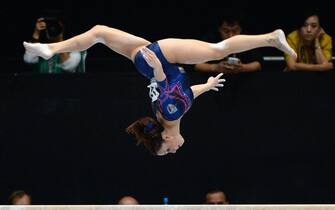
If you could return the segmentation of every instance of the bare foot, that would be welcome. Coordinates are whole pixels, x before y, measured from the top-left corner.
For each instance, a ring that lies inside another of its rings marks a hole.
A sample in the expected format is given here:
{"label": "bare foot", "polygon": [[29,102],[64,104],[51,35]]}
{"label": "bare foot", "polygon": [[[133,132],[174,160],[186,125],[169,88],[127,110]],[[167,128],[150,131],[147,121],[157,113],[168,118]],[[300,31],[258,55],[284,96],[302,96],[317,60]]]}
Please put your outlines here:
{"label": "bare foot", "polygon": [[273,38],[271,38],[267,41],[275,47],[291,56],[291,57],[295,59],[297,58],[297,54],[296,53],[289,45],[286,40],[286,38],[284,32],[280,29],[278,29],[273,32],[272,31]]}
{"label": "bare foot", "polygon": [[53,55],[52,51],[51,51],[47,45],[48,44],[34,43],[23,42],[23,44],[26,50],[30,52],[47,60],[51,58]]}

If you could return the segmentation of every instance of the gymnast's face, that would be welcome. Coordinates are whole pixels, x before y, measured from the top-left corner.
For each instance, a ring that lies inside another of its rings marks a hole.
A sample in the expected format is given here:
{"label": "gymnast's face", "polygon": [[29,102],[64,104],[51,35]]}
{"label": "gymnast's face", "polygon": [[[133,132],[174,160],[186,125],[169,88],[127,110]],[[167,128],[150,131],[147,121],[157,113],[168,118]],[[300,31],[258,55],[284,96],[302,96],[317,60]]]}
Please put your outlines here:
{"label": "gymnast's face", "polygon": [[171,153],[176,153],[179,148],[184,144],[184,139],[180,134],[172,136],[168,135],[166,135],[162,133],[163,140],[164,140],[159,151],[158,150],[157,155],[162,156]]}
{"label": "gymnast's face", "polygon": [[314,15],[307,18],[300,30],[301,35],[304,40],[307,41],[313,41],[316,37],[318,33],[319,33],[321,28],[320,25],[318,16]]}

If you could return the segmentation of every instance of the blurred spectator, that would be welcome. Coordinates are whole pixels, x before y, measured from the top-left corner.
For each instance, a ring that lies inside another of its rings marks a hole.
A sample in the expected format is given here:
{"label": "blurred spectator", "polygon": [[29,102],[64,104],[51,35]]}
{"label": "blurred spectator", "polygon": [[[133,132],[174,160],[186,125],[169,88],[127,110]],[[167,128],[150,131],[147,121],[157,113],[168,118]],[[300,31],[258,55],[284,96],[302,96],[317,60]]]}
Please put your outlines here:
{"label": "blurred spectator", "polygon": [[130,195],[126,196],[123,196],[123,197],[119,199],[118,204],[121,205],[138,205],[139,203],[137,199],[132,196],[128,196]]}
{"label": "blurred spectator", "polygon": [[25,191],[19,190],[20,191],[15,191],[10,195],[9,200],[9,204],[14,205],[31,205],[31,196],[27,193]]}
{"label": "blurred spectator", "polygon": [[333,69],[332,56],[332,39],[325,31],[323,27],[322,29],[320,15],[316,9],[306,11],[302,19],[300,28],[288,34],[287,39],[289,45],[296,51],[298,56],[297,60],[295,60],[286,54],[285,55],[286,62],[287,66],[284,71],[327,71]]}
{"label": "blurred spectator", "polygon": [[[206,63],[194,65],[197,71],[212,72],[234,73],[247,72],[259,71],[262,67],[263,59],[259,49],[255,49],[243,52],[230,55],[222,60],[218,61],[213,61]],[[205,38],[207,42],[208,41],[213,43],[224,40],[236,35],[240,35],[242,31],[242,17],[238,12],[233,9],[228,10],[230,11],[224,11],[225,15],[221,19],[214,33],[209,34],[209,37]]]}
{"label": "blurred spectator", "polygon": [[229,204],[229,203],[225,194],[222,190],[216,189],[214,190],[212,190],[208,191],[205,197],[205,203],[208,204]]}
{"label": "blurred spectator", "polygon": [[[23,57],[25,62],[30,64],[34,64],[35,71],[42,73],[81,73],[85,72],[85,62],[87,51],[56,54],[50,59],[46,60],[26,50]],[[62,41],[64,40],[64,26],[63,21],[59,18],[55,16],[48,16],[44,17],[41,17],[37,19],[32,37],[31,42],[52,43]]]}

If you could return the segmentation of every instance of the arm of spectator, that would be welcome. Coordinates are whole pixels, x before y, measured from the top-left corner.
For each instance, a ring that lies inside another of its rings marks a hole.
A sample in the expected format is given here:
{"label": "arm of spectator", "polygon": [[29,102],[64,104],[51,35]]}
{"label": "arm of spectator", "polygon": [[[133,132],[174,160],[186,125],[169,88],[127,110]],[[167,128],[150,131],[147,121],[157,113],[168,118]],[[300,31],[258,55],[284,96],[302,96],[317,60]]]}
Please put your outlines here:
{"label": "arm of spectator", "polygon": [[195,70],[205,72],[216,72],[217,70],[217,68],[218,64],[216,63],[203,63],[199,64],[196,64],[195,66]]}
{"label": "arm of spectator", "polygon": [[256,61],[252,61],[254,62],[246,63],[241,63],[234,65],[233,66],[235,67],[232,69],[236,71],[236,73],[243,72],[252,72],[259,71],[261,70],[261,66],[260,62]]}
{"label": "arm of spectator", "polygon": [[288,58],[287,61],[287,67],[286,71],[328,71],[332,69],[333,67],[333,63],[328,61],[324,63],[318,64],[309,64],[297,62],[291,58]]}
{"label": "arm of spectator", "polygon": [[315,51],[315,55],[317,64],[321,64],[331,62],[332,56],[332,41],[331,37],[327,38],[324,30],[322,29],[324,28],[320,28],[320,30],[317,35],[314,42]]}

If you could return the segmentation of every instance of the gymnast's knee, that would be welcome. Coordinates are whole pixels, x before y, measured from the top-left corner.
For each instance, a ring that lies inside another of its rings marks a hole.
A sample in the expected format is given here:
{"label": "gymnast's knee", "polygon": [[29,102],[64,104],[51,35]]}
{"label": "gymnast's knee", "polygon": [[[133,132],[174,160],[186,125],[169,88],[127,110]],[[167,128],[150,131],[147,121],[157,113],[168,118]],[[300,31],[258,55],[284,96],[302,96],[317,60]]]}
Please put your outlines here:
{"label": "gymnast's knee", "polygon": [[90,29],[91,34],[94,36],[95,43],[105,43],[105,41],[104,37],[105,31],[110,27],[103,25],[96,25]]}
{"label": "gymnast's knee", "polygon": [[225,57],[229,54],[229,49],[228,45],[224,42],[220,42],[218,43],[214,43],[210,45],[212,49],[212,59],[215,60],[219,60]]}

